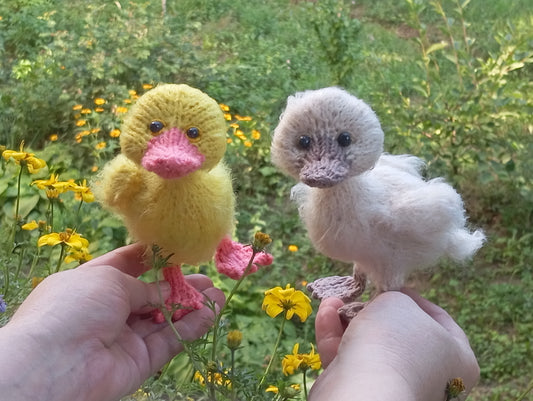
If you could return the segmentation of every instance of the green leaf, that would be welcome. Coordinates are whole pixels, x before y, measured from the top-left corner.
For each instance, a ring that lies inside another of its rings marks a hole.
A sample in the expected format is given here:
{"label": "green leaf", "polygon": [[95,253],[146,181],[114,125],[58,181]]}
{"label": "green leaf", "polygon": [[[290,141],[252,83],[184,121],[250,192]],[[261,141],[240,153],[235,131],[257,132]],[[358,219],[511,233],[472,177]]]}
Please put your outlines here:
{"label": "green leaf", "polygon": [[442,41],[438,43],[435,43],[429,46],[426,51],[426,54],[430,54],[436,51],[441,50],[449,46],[448,42]]}

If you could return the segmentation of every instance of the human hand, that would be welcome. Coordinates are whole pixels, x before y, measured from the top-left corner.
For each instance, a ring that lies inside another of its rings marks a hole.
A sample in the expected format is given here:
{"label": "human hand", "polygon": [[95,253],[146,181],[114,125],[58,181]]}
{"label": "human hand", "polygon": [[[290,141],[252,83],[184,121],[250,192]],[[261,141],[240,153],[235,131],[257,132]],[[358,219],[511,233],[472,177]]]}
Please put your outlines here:
{"label": "human hand", "polygon": [[406,290],[402,292],[385,292],[374,299],[344,328],[336,310],[344,304],[339,299],[331,298],[322,301],[316,319],[317,347],[325,369],[313,386],[309,400],[319,400],[334,399],[338,401],[349,400],[444,401],[447,381],[459,377],[464,381],[467,394],[477,382],[479,375],[479,367],[465,333],[443,309],[433,304],[412,291]]}
{"label": "human hand", "polygon": [[[9,400],[115,400],[136,390],[143,382],[183,349],[171,327],[165,323],[156,325],[145,315],[169,295],[170,289],[167,282],[160,282],[160,295],[156,283],[147,284],[135,278],[148,269],[142,262],[142,248],[135,244],[110,252],[75,269],[52,275],[43,281],[27,298],[6,326],[0,330],[0,393],[11,395]],[[206,306],[190,313],[174,324],[183,340],[193,340],[204,334],[214,322],[213,310]],[[190,275],[186,280],[220,307],[224,302],[224,294],[214,287],[210,279],[201,275]]]}

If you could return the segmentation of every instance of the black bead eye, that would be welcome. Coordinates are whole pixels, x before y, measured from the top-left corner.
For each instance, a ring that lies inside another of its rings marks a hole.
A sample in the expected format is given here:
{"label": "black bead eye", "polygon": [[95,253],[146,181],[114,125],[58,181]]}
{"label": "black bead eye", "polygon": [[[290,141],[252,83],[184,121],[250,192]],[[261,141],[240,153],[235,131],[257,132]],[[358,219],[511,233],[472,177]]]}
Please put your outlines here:
{"label": "black bead eye", "polygon": [[200,135],[200,130],[196,127],[190,127],[186,132],[187,136],[192,139],[197,139]]}
{"label": "black bead eye", "polygon": [[152,121],[149,126],[150,131],[153,133],[157,133],[160,131],[164,128],[164,124],[160,121]]}
{"label": "black bead eye", "polygon": [[304,136],[300,136],[298,141],[298,145],[301,149],[305,149],[306,150],[310,148],[311,144],[311,139],[309,136],[303,135]]}
{"label": "black bead eye", "polygon": [[337,140],[338,144],[342,147],[346,147],[350,145],[352,141],[351,138],[350,134],[347,132],[341,132],[337,138]]}

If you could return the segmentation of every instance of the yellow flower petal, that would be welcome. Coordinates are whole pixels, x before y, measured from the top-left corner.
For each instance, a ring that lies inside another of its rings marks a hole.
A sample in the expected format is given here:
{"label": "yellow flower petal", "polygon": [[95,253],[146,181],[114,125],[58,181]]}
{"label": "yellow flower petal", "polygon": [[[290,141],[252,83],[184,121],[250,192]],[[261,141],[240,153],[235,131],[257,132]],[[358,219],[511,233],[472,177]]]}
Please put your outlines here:
{"label": "yellow flower petal", "polygon": [[21,229],[29,231],[37,229],[39,227],[38,223],[34,220],[32,220],[32,221],[25,224],[21,226]]}

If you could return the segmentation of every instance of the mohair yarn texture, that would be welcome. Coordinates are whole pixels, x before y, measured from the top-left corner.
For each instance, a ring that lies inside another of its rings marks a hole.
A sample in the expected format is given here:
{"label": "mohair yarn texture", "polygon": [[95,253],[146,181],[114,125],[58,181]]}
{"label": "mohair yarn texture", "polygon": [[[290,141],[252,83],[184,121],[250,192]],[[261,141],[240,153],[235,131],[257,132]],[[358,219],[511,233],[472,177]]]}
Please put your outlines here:
{"label": "mohair yarn texture", "polygon": [[384,135],[377,116],[366,103],[340,88],[332,87],[298,93],[288,98],[287,105],[274,132],[271,150],[272,161],[283,171],[300,182],[292,189],[292,196],[299,206],[299,211],[313,245],[322,253],[334,259],[354,263],[356,273],[366,275],[379,291],[398,290],[403,286],[409,272],[416,268],[430,266],[443,256],[460,262],[471,257],[483,244],[485,237],[481,230],[471,232],[466,226],[466,215],[460,195],[441,178],[427,180],[422,177],[421,170],[424,164],[420,159],[409,155],[391,155],[382,153]]}
{"label": "mohair yarn texture", "polygon": [[[121,154],[107,164],[95,182],[95,192],[97,199],[106,207],[121,216],[132,238],[149,246],[156,243],[167,255],[172,253],[171,263],[197,264],[211,260],[221,239],[232,232],[234,219],[234,198],[229,171],[222,159],[226,148],[226,123],[222,112],[217,102],[201,91],[185,85],[165,84],[157,87],[144,94],[131,109],[122,127],[120,140]],[[158,132],[154,127],[163,127]]]}

